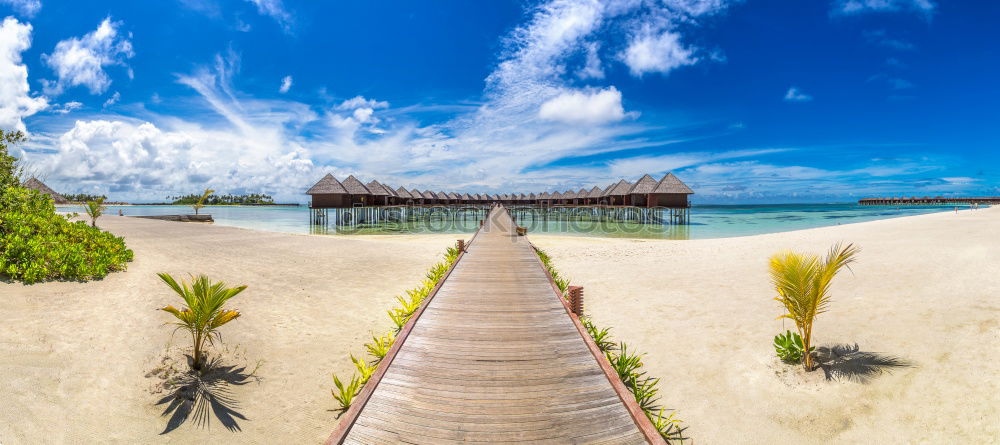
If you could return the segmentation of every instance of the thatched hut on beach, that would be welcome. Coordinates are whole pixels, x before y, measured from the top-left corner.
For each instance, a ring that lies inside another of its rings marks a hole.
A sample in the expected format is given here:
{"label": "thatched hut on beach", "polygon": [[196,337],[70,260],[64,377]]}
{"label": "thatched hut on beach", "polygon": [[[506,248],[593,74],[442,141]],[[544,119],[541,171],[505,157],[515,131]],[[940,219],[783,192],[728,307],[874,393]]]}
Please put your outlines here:
{"label": "thatched hut on beach", "polygon": [[23,187],[34,190],[44,195],[48,195],[52,199],[54,203],[58,205],[71,204],[70,201],[49,187],[41,181],[34,177],[33,177],[22,183]]}

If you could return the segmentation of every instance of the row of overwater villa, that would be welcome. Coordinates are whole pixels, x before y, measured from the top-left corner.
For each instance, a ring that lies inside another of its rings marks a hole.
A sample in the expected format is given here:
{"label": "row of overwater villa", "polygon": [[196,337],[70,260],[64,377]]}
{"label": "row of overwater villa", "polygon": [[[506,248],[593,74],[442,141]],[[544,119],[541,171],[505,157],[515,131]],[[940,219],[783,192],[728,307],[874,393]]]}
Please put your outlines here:
{"label": "row of overwater villa", "polygon": [[419,221],[474,221],[484,218],[491,206],[501,204],[510,209],[515,219],[583,219],[595,221],[618,221],[648,224],[683,224],[689,221],[689,195],[695,193],[671,172],[658,181],[647,173],[634,182],[623,180],[602,187],[582,188],[576,191],[529,193],[507,193],[499,194],[434,191],[394,187],[375,180],[365,183],[352,175],[341,181],[328,173],[306,192],[311,198],[311,223],[315,225],[355,226],[360,225],[375,227],[380,225]]}

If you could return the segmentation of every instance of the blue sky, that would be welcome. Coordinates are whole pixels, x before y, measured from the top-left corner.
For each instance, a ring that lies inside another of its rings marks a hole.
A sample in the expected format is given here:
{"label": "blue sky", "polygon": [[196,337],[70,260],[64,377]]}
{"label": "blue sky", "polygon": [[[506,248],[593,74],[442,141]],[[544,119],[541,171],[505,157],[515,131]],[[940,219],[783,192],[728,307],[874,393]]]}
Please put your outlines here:
{"label": "blue sky", "polygon": [[266,192],[284,201],[304,201],[303,191],[327,172],[411,187],[465,191],[538,191],[575,189],[672,171],[694,188],[699,203],[844,201],[879,195],[999,194],[1000,62],[997,2],[931,0],[671,0],[431,2],[333,2],[278,0],[192,0],[79,2],[47,0],[0,0],[0,126],[27,130],[31,139],[20,154],[37,174],[59,191],[108,193],[115,200],[153,201],[210,187],[223,192]]}

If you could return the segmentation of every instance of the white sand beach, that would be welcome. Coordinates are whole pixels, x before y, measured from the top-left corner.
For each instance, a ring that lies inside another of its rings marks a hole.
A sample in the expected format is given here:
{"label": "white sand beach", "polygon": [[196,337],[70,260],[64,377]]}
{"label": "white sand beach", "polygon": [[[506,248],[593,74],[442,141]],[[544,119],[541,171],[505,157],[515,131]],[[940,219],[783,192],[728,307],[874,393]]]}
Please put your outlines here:
{"label": "white sand beach", "polygon": [[[886,444],[913,443],[1000,443],[1000,365],[995,359],[1000,341],[1000,207],[975,211],[949,212],[775,234],[723,239],[686,241],[653,241],[535,236],[533,242],[550,253],[560,273],[585,288],[586,310],[600,327],[611,327],[616,338],[647,354],[644,363],[650,375],[660,377],[665,405],[677,409],[698,444],[853,443]],[[893,355],[912,362],[915,366],[872,378],[868,383],[825,382],[822,370],[807,374],[778,360],[771,345],[773,335],[795,326],[775,319],[782,313],[768,281],[767,257],[784,248],[823,254],[837,241],[852,242],[864,248],[852,270],[834,279],[831,310],[818,316],[814,331],[816,344],[857,343],[861,350]]]}
{"label": "white sand beach", "polygon": [[[549,252],[560,272],[585,289],[587,311],[599,326],[611,327],[616,338],[643,352],[648,373],[661,378],[665,405],[676,408],[698,444],[763,443],[990,443],[1000,436],[1000,364],[993,360],[1000,334],[1000,208],[943,213],[743,238],[683,241],[605,239],[531,234],[532,242]],[[359,353],[370,331],[388,329],[387,310],[398,293],[415,285],[457,235],[406,235],[351,237],[289,235],[215,226],[104,216],[98,225],[125,237],[136,258],[127,271],[90,283],[54,282],[28,286],[0,282],[3,303],[0,342],[0,444],[47,443],[320,443],[336,426],[331,373],[350,374],[349,353]],[[158,272],[201,274],[250,287],[232,301],[244,316],[223,328],[223,340],[253,367],[260,360],[259,381],[234,388],[241,432],[230,432],[211,416],[207,428],[190,421],[162,436],[167,420],[155,402],[166,394],[150,392],[159,379],[144,376],[159,365],[168,345],[184,347],[188,340],[180,331],[171,339],[170,315],[154,309],[181,301],[154,275]],[[822,372],[804,373],[777,360],[770,340],[783,326],[767,279],[767,256],[785,248],[821,253],[838,240],[863,246],[858,263],[834,282],[831,312],[820,315],[814,332],[818,343],[857,343],[861,349],[897,356],[915,364],[863,382],[824,381]]]}

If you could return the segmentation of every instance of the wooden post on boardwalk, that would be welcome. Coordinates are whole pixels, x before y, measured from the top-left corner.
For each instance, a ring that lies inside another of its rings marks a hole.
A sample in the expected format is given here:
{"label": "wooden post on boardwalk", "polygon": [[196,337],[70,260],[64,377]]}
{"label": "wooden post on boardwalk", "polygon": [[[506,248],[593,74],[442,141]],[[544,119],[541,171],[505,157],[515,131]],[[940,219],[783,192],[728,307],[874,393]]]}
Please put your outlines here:
{"label": "wooden post on boardwalk", "polygon": [[583,316],[584,301],[583,290],[583,286],[569,286],[568,288],[569,302],[572,312],[578,316]]}
{"label": "wooden post on boardwalk", "polygon": [[457,241],[457,248],[459,252],[465,252],[465,243],[464,239],[460,239],[458,240]]}

